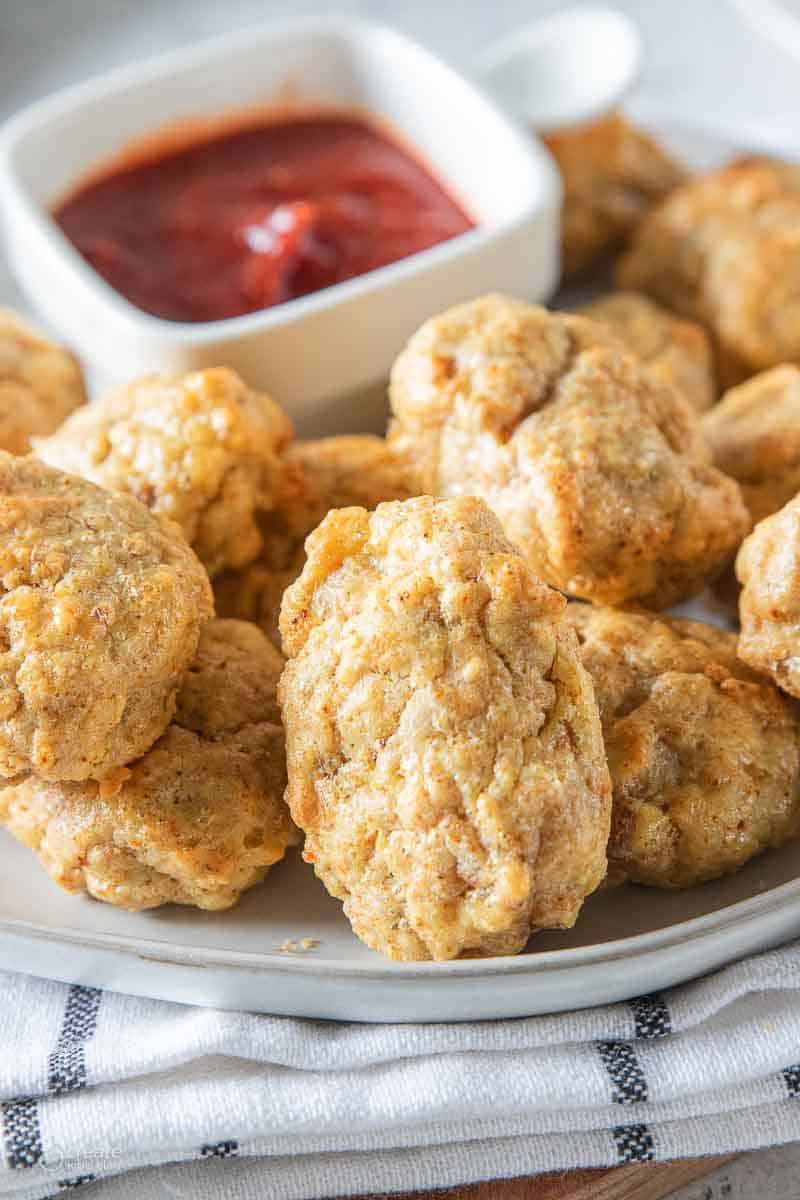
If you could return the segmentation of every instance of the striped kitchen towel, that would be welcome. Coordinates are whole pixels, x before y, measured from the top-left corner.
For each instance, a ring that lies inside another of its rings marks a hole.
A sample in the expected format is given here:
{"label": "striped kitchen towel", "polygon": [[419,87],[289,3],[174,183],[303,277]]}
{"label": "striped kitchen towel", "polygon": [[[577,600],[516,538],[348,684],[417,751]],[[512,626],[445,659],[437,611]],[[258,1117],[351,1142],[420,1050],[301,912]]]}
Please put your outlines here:
{"label": "striped kitchen towel", "polygon": [[622,1004],[558,1016],[467,1024],[370,1026],[271,1017],[197,1009],[47,982],[13,974],[0,974],[0,1106],[3,1146],[0,1194],[33,1200],[69,1191],[124,1200],[155,1196],[293,1200],[430,1187],[554,1170],[726,1152],[800,1139],[800,943],[793,943],[674,990]]}

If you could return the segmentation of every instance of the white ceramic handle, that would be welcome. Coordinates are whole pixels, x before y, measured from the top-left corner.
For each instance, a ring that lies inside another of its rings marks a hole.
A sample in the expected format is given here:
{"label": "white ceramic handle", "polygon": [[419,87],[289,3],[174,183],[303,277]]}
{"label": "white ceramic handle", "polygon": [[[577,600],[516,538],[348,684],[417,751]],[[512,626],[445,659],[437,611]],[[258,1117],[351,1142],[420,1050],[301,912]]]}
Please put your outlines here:
{"label": "white ceramic handle", "polygon": [[623,99],[638,77],[642,60],[642,40],[637,26],[625,14],[604,5],[587,5],[573,8],[536,21],[491,45],[480,57],[476,65],[479,79],[503,108],[516,119],[541,130],[545,130],[586,121],[609,111]]}

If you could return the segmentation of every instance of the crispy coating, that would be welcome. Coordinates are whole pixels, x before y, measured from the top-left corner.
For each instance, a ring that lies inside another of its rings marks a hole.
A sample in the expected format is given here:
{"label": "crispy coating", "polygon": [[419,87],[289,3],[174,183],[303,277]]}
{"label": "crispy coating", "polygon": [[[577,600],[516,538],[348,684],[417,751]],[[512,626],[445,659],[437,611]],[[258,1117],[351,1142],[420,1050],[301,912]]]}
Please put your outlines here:
{"label": "crispy coating", "polygon": [[659,609],[693,593],[720,568],[747,530],[747,515],[737,485],[712,467],[695,412],[675,390],[661,385],[598,323],[493,295],[455,307],[424,324],[397,359],[391,375],[390,396],[395,419],[389,438],[402,456],[416,465],[419,492],[438,495],[473,494],[482,497],[500,518],[508,537],[520,547],[537,575],[563,591],[604,603],[636,602]]}
{"label": "crispy coating", "polygon": [[753,525],[783,507],[800,489],[800,367],[787,364],[769,370],[726,392],[722,399],[703,420],[703,431],[717,466],[739,482]]}
{"label": "crispy coating", "polygon": [[630,249],[619,264],[618,277],[621,286],[641,289],[675,310],[703,323],[713,333],[718,347],[721,384],[731,385],[759,371],[784,362],[800,361],[800,167],[762,159],[746,159],[682,185],[661,203],[639,227]]}
{"label": "crispy coating", "polygon": [[0,309],[0,449],[19,455],[29,452],[31,437],[52,433],[76,407],[85,404],[86,396],[81,368],[73,355],[44,338],[40,333],[8,309]]}
{"label": "crispy coating", "polygon": [[742,545],[736,558],[736,574],[742,586],[739,602],[740,625],[739,656],[752,667],[769,674],[782,689],[800,698],[800,496],[796,496],[780,510],[759,523]]}
{"label": "crispy coating", "polygon": [[264,545],[258,560],[242,570],[225,572],[213,582],[218,614],[255,622],[279,645],[278,620],[283,592],[299,576],[305,561],[304,540],[331,509],[357,505],[371,510],[384,501],[407,498],[412,495],[408,467],[391,450],[383,438],[367,435],[348,435],[294,443],[285,456],[284,486],[273,510],[259,518]]}
{"label": "crispy coating", "polygon": [[603,324],[642,362],[659,382],[678,389],[697,413],[709,409],[716,399],[716,389],[712,348],[708,335],[701,325],[677,317],[641,293],[618,291],[601,297],[581,310],[582,314]]}
{"label": "crispy coating", "polygon": [[274,691],[283,661],[259,629],[236,621],[213,621],[203,629],[195,660],[180,689],[174,720],[153,747],[124,773],[117,785],[105,788],[94,783],[48,783],[29,775],[0,787],[0,819],[19,840],[35,851],[52,878],[69,892],[85,891],[99,900],[137,911],[170,902],[220,910],[235,904],[243,891],[257,883],[298,837],[282,798],[285,781],[285,753]]}
{"label": "crispy coating", "polygon": [[33,441],[36,455],[53,466],[87,478],[104,487],[130,493],[151,509],[177,522],[211,576],[226,567],[242,567],[256,557],[262,545],[255,510],[271,508],[282,482],[280,456],[292,436],[287,416],[266,394],[250,391],[236,373],[226,368],[211,368],[175,378],[145,377],[110,393],[104,399],[75,413],[52,437]]}
{"label": "crispy coating", "polygon": [[354,930],[367,944],[392,958],[408,960],[517,953],[535,928],[573,925],[584,898],[603,878],[611,796],[597,710],[589,677],[580,665],[573,635],[560,621],[564,600],[534,577],[485,505],[470,496],[447,501],[423,498],[380,505],[372,515],[362,508],[335,509],[309,538],[304,572],[284,596],[280,626],[289,660],[278,688],[287,739],[288,800],[294,819],[307,835],[304,854],[331,893],[341,899]]}
{"label": "crispy coating", "polygon": [[256,626],[249,622],[230,619],[214,619],[203,627],[195,658],[182,680],[177,697],[173,724],[216,741],[245,727],[267,723],[280,726],[281,720],[277,697],[277,686],[284,664],[283,658]]}
{"label": "crispy coating", "polygon": [[19,458],[0,452],[0,776],[8,778],[29,770],[48,780],[99,779],[144,752],[163,731],[172,716],[179,680],[195,654],[201,624],[213,615],[211,590],[206,574],[174,523],[152,515],[132,497],[109,492],[79,478],[52,469],[33,457]]}
{"label": "crispy coating", "polygon": [[736,636],[700,622],[667,619],[572,603],[566,615],[580,637],[582,661],[594,680],[613,787],[613,813],[608,853],[610,877],[666,888],[684,888],[733,872],[759,852],[780,846],[800,833],[800,709],[768,681],[747,669],[736,657]]}
{"label": "crispy coating", "polygon": [[[726,392],[720,402],[703,417],[703,431],[718,468],[739,482],[752,527],[779,510],[800,491],[800,369],[792,364],[785,364],[761,373]],[[732,562],[713,583],[708,594],[709,601],[734,626],[738,623],[740,590]]]}
{"label": "crispy coating", "polygon": [[583,273],[595,264],[600,257],[624,244],[647,212],[686,177],[684,169],[668,155],[655,140],[618,113],[612,113],[594,122],[545,135],[544,142],[555,158],[563,179],[562,251],[564,274],[568,277]]}

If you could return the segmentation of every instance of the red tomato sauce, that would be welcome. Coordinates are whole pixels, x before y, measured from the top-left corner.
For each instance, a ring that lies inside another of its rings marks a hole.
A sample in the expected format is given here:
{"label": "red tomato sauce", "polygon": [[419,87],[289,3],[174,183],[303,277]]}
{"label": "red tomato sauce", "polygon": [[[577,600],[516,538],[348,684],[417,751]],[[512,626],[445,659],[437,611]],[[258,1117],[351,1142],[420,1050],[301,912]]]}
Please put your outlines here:
{"label": "red tomato sauce", "polygon": [[333,113],[269,120],[122,166],[80,186],[55,208],[54,219],[82,255],[110,285],[145,312],[170,320],[196,322],[228,318],[274,306],[363,274],[426,249],[473,228],[473,221],[419,160],[365,118]]}

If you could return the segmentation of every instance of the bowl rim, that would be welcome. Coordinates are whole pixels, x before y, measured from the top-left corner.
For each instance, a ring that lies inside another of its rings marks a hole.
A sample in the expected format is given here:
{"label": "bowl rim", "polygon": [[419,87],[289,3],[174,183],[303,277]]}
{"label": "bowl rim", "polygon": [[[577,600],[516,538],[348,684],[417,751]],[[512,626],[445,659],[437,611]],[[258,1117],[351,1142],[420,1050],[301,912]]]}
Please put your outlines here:
{"label": "bowl rim", "polygon": [[[151,341],[187,347],[251,337],[257,333],[291,325],[413,278],[454,258],[476,254],[530,222],[538,213],[560,204],[562,185],[554,162],[534,130],[525,130],[499,107],[479,81],[473,79],[446,58],[388,24],[363,18],[306,15],[264,22],[120,66],[36,100],[7,119],[0,129],[0,201],[6,223],[11,206],[27,220],[29,227],[59,260],[67,283],[70,276],[112,320],[118,334],[146,335]],[[117,291],[92,268],[22,182],[14,160],[20,145],[54,118],[97,102],[109,94],[154,84],[175,70],[190,70],[224,60],[255,44],[302,36],[325,36],[344,44],[378,38],[393,41],[400,54],[424,59],[449,82],[468,89],[516,143],[515,149],[541,181],[538,195],[522,196],[517,211],[489,225],[480,225],[434,246],[364,274],[274,306],[238,316],[203,322],[176,322],[143,311]]]}

